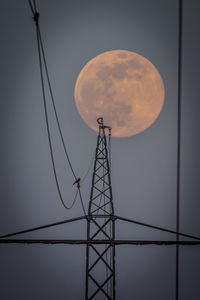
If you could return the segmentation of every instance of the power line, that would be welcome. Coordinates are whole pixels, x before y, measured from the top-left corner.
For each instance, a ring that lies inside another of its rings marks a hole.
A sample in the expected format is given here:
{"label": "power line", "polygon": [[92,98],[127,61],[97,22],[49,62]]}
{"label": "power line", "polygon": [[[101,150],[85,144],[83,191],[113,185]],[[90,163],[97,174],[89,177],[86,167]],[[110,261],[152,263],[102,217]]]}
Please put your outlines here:
{"label": "power line", "polygon": [[[39,14],[36,5],[36,1],[34,0],[32,5],[31,1],[29,1],[30,8],[33,14],[33,18],[36,24],[37,42],[39,60],[41,80],[42,87],[43,101],[45,113],[45,119],[47,130],[48,139],[53,170],[54,175],[57,189],[62,205],[68,210],[72,208],[75,203],[77,198],[78,193],[80,198],[82,208],[86,217],[86,212],[84,207],[79,181],[81,180],[76,176],[69,157],[64,139],[61,128],[57,112],[51,83],[45,54],[42,38],[39,23]],[[44,83],[43,65],[44,63],[44,67],[50,94],[57,125],[64,150],[71,171],[77,185],[77,192],[73,202],[71,206],[67,206],[65,203],[62,195],[56,170],[55,161],[53,151],[51,136],[48,117],[48,113],[46,99]]]}
{"label": "power line", "polygon": [[[178,10],[179,16],[178,15],[179,21],[178,26],[178,98],[177,119],[177,195],[176,216],[176,231],[179,232],[180,226],[180,192],[181,170],[181,110],[182,104],[181,106],[182,90],[182,19],[183,9],[182,0],[179,0],[178,4],[179,6]],[[179,298],[179,245],[177,244],[176,247],[176,300],[180,299]],[[179,236],[177,233],[176,240],[178,243],[179,240]]]}
{"label": "power line", "polygon": [[[108,145],[108,149],[109,165],[109,171],[111,175],[111,128],[108,128],[109,134]],[[112,260],[112,250],[110,247],[109,254],[109,262],[111,266]],[[113,297],[112,293],[113,295],[111,280],[110,282],[109,289],[111,293],[111,297]],[[112,232],[111,224],[110,222],[109,227],[109,231],[110,237]]]}
{"label": "power line", "polygon": [[42,57],[45,69],[46,76],[50,94],[53,106],[53,108],[55,115],[58,128],[65,154],[70,167],[70,168],[75,180],[77,180],[77,178],[76,176],[69,157],[66,146],[63,136],[61,128],[60,123],[58,116],[54,98],[52,87],[49,74],[46,58],[45,52],[44,49],[43,42],[41,34],[41,32],[39,24],[39,14],[36,7],[36,3],[34,0],[34,10],[32,5],[29,0],[31,8],[32,11],[34,16],[34,20],[36,24],[36,28],[39,39],[39,43],[41,50]]}
{"label": "power line", "polygon": [[31,0],[28,0],[30,8],[33,14],[34,15],[36,11],[34,10]]}
{"label": "power line", "polygon": [[93,164],[95,156],[95,150],[92,155],[92,159],[89,166],[87,171],[86,172],[84,176],[82,176],[81,183],[82,186],[88,176],[90,171],[91,171]]}
{"label": "power line", "polygon": [[37,11],[36,2],[37,1],[33,0],[33,4],[35,12]]}
{"label": "power line", "polygon": [[67,208],[69,209],[73,208],[73,207],[75,204],[77,199],[78,193],[78,189],[77,187],[74,199],[72,202],[72,204]]}
{"label": "power line", "polygon": [[109,147],[108,146],[109,151],[109,160],[110,172],[111,174],[111,128],[109,128],[109,143],[108,141]]}
{"label": "power line", "polygon": [[77,178],[76,176],[69,157],[66,146],[63,136],[59,120],[55,104],[55,102],[54,98],[51,84],[48,69],[45,54],[43,45],[43,41],[42,41],[40,28],[38,26],[40,42],[43,58],[45,68],[47,79],[48,84],[51,97],[52,102],[55,115],[58,128],[65,154],[70,167],[70,168],[75,180],[77,180]]}
{"label": "power line", "polygon": [[40,39],[39,30],[39,26],[38,21],[39,15],[37,14],[35,14],[35,18],[34,18],[36,25],[37,42],[38,50],[39,63],[41,79],[42,90],[43,98],[43,102],[45,114],[45,118],[47,131],[49,146],[51,158],[53,169],[55,180],[59,196],[60,200],[61,200],[62,204],[66,209],[71,209],[65,203],[63,198],[62,195],[58,179],[56,170],[54,157],[52,143],[51,139],[51,135],[49,125],[48,114],[47,107],[45,90],[44,83],[44,79],[42,63],[41,50]]}
{"label": "power line", "polygon": [[82,209],[86,218],[88,219],[84,205],[82,195],[80,188],[80,184],[77,188],[78,188],[79,197],[81,202]]}

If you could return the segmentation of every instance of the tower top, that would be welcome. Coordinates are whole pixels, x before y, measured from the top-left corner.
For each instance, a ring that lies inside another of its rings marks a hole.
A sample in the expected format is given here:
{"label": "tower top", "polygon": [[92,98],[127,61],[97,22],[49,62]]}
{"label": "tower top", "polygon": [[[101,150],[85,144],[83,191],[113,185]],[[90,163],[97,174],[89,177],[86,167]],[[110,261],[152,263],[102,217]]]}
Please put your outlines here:
{"label": "tower top", "polygon": [[99,125],[99,129],[103,129],[107,128],[109,131],[109,135],[111,135],[111,130],[112,128],[110,126],[104,125],[103,117],[99,117],[98,119],[97,117],[97,122]]}

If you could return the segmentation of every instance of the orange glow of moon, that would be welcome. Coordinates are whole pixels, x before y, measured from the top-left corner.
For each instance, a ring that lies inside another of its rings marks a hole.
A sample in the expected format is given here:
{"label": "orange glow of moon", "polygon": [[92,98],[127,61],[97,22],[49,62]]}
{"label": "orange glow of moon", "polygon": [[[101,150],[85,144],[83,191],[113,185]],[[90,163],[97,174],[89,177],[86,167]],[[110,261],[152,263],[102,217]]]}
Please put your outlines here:
{"label": "orange glow of moon", "polygon": [[136,53],[125,50],[113,50],[101,54],[90,60],[82,69],[77,79],[75,87],[75,102],[78,110],[82,118],[90,128],[98,132],[97,118],[102,117],[105,125],[112,127],[112,136],[117,137],[128,137],[139,133],[150,127],[159,115],[164,103],[164,85],[161,77],[155,66],[148,60],[144,57]]}

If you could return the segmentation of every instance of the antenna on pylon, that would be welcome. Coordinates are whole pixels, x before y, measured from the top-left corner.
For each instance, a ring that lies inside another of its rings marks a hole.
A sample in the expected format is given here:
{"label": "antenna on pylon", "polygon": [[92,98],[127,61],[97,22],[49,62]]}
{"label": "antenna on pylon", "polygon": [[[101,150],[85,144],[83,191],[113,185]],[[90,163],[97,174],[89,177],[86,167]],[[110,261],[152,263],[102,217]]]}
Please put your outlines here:
{"label": "antenna on pylon", "polygon": [[103,117],[99,117],[98,119],[97,117],[97,122],[99,125],[99,129],[100,127],[103,128],[101,127],[109,129],[109,133],[110,133],[112,128],[109,126],[104,125]]}

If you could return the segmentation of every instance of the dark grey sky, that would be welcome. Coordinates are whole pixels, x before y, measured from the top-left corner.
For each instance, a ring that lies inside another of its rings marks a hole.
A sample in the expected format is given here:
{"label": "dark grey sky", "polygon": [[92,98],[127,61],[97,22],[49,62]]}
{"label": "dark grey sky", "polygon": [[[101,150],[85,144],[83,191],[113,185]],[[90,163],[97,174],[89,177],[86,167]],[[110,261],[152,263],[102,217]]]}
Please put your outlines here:
{"label": "dark grey sky", "polygon": [[[164,81],[166,94],[164,107],[157,121],[146,131],[138,135],[128,138],[112,140],[112,182],[116,214],[175,230],[176,218],[176,137],[177,115],[177,56],[178,34],[178,0],[148,0],[56,1],[38,0],[38,7],[41,14],[41,28],[59,116],[72,162],[77,174],[81,176],[86,172],[91,161],[96,143],[96,134],[84,124],[76,109],[73,96],[76,79],[81,69],[90,59],[103,52],[115,49],[124,49],[136,52],[146,57],[157,67]],[[0,233],[5,234],[10,232],[82,215],[81,206],[78,202],[72,211],[64,210],[58,198],[53,176],[45,127],[36,43],[35,29],[27,1],[1,0],[1,96],[0,109],[1,169]],[[84,296],[85,264],[85,248],[81,246],[46,246],[0,245],[1,277],[0,286],[2,300],[26,300],[57,299],[82,300]],[[180,230],[186,233],[200,235],[199,172],[199,134],[200,56],[199,14],[200,4],[198,0],[184,0],[183,29],[182,151],[181,162],[181,203]],[[117,299],[154,300],[174,300],[175,286],[175,247],[145,246],[118,246],[116,254]],[[200,247],[182,247],[180,253],[180,300],[200,300],[199,274],[200,270]],[[73,200],[74,194],[73,181],[58,138],[51,105],[49,105],[58,172],[67,204]],[[86,229],[81,222],[79,224],[67,225],[24,236],[25,237],[80,238],[85,237]],[[124,225],[116,228],[118,238],[173,239],[171,235],[152,231],[132,225]],[[91,176],[83,184],[84,203],[88,204]]]}

